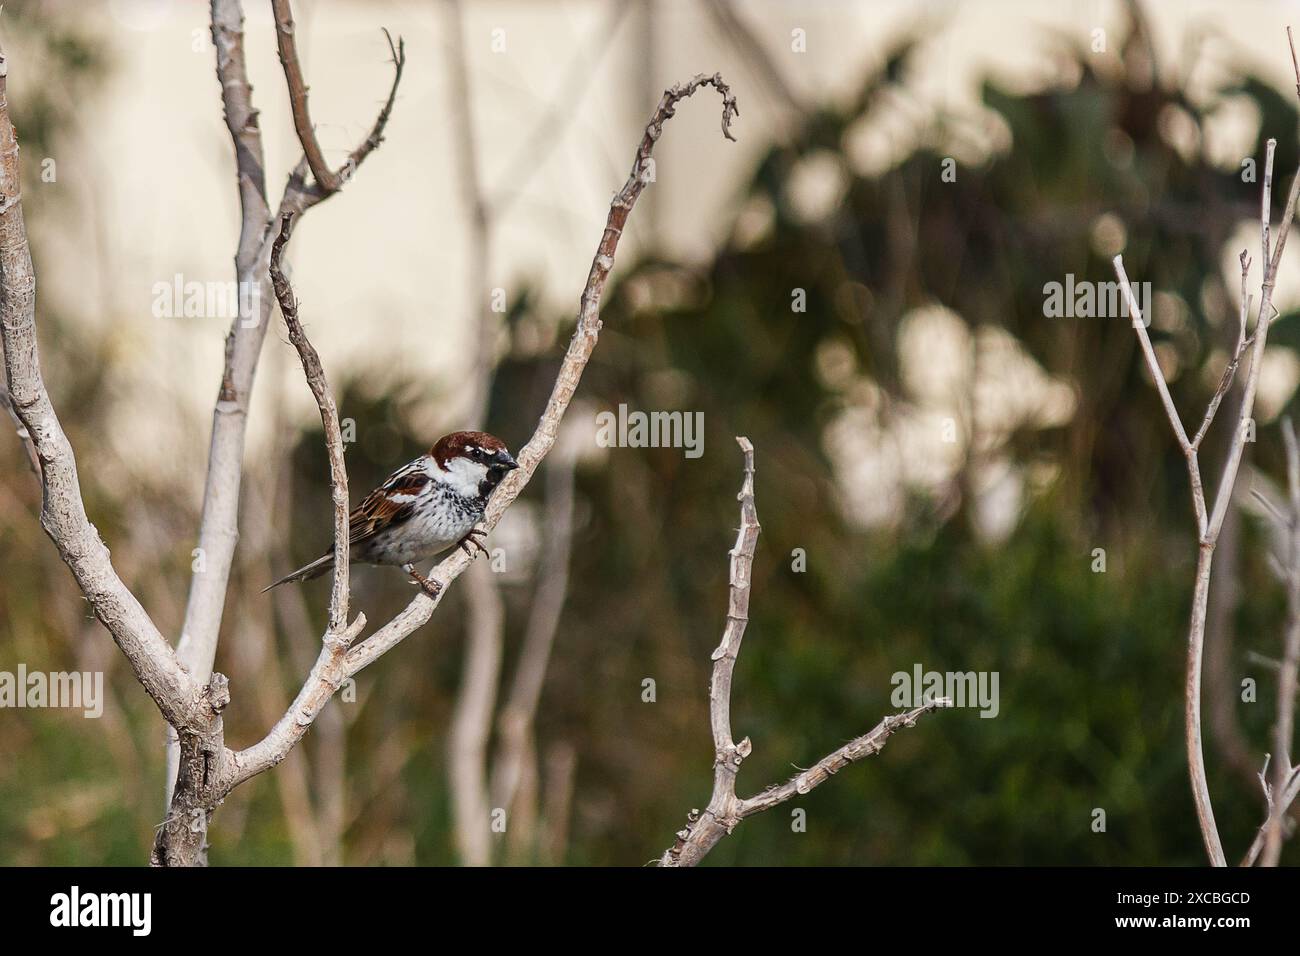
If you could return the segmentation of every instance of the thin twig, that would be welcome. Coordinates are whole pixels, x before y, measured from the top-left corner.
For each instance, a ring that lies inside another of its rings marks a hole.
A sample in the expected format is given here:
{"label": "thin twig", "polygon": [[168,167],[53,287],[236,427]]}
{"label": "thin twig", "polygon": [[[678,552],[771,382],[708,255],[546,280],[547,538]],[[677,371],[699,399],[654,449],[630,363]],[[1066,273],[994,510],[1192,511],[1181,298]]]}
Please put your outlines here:
{"label": "thin twig", "polygon": [[[1300,665],[1300,452],[1290,417],[1283,417],[1282,428],[1286,456],[1290,513],[1286,530],[1287,538],[1286,557],[1287,621],[1284,639],[1283,657],[1279,665],[1274,740],[1272,794],[1279,798],[1284,793],[1290,771],[1297,687],[1297,669]],[[1283,825],[1286,809],[1281,807],[1282,799],[1270,801],[1265,827],[1265,841],[1260,861],[1263,866],[1278,866],[1283,838]]]}
{"label": "thin twig", "polygon": [[770,809],[796,796],[805,794],[851,763],[880,752],[889,738],[899,729],[912,727],[919,717],[936,709],[951,706],[951,699],[942,697],[933,697],[917,707],[903,713],[887,716],[872,730],[850,742],[783,784],[771,787],[752,798],[742,800],[739,813],[742,819],[755,813]]}
{"label": "thin twig", "polygon": [[334,513],[334,565],[327,640],[336,638],[347,630],[350,592],[349,586],[350,547],[348,482],[341,428],[336,404],[328,384],[319,355],[307,337],[298,316],[297,302],[289,282],[281,267],[281,259],[292,232],[294,216],[286,213],[281,219],[279,232],[272,246],[269,272],[287,329],[289,340],[298,353],[308,385],[317,404],[322,422],[329,462]]}
{"label": "thin twig", "polygon": [[383,30],[393,57],[394,77],[386,103],[381,110],[369,136],[356,148],[338,171],[332,171],[327,164],[310,116],[307,98],[308,88],[305,82],[296,46],[296,29],[289,0],[272,0],[272,10],[276,25],[277,46],[289,93],[291,110],[296,133],[319,191],[326,195],[336,192],[349,180],[366,156],[382,142],[383,133],[392,110],[405,63],[404,41],[399,37],[396,47],[387,29]]}
{"label": "thin twig", "polygon": [[722,640],[712,654],[713,667],[709,695],[710,722],[715,755],[713,792],[704,813],[692,809],[685,828],[677,833],[674,844],[663,853],[659,865],[667,867],[694,866],[745,817],[771,808],[816,787],[846,765],[880,751],[889,737],[900,727],[912,727],[919,716],[951,702],[945,698],[933,698],[913,710],[884,718],[876,727],[827,756],[782,785],[770,787],[752,798],[738,798],[735,781],[741,764],[753,749],[748,736],[736,743],[732,734],[730,710],[733,672],[746,629],[752,582],[752,564],[760,531],[754,499],[754,454],[752,445],[746,437],[736,437],[744,457],[743,485],[739,494],[741,522],[736,541],[729,555],[729,605]]}
{"label": "thin twig", "polygon": [[1185,457],[1192,489],[1192,498],[1199,534],[1204,535],[1207,523],[1207,512],[1196,447],[1188,438],[1180,416],[1175,406],[1149,337],[1144,319],[1133,292],[1120,254],[1113,258],[1114,267],[1148,371],[1156,385],[1164,409],[1180,448]]}
{"label": "thin twig", "polygon": [[1251,260],[1244,249],[1240,255],[1241,271],[1241,299],[1239,311],[1238,336],[1233,355],[1225,368],[1215,392],[1211,399],[1201,425],[1191,443],[1192,449],[1198,449],[1212,424],[1222,400],[1231,387],[1244,352],[1253,341],[1253,335],[1248,337],[1246,331],[1249,313],[1253,297],[1247,293],[1247,281]]}
{"label": "thin twig", "polygon": [[1297,61],[1296,51],[1293,39],[1291,26],[1286,26],[1288,41],[1293,62],[1293,68],[1297,79],[1296,88],[1298,97],[1300,97],[1300,61]]}
{"label": "thin twig", "polygon": [[1241,862],[1241,866],[1249,867],[1255,864],[1264,848],[1270,821],[1275,813],[1283,819],[1300,795],[1300,766],[1292,768],[1284,786],[1280,791],[1268,784],[1265,773],[1261,771],[1260,778],[1266,792],[1266,801],[1269,807],[1269,817],[1259,828],[1251,845]]}

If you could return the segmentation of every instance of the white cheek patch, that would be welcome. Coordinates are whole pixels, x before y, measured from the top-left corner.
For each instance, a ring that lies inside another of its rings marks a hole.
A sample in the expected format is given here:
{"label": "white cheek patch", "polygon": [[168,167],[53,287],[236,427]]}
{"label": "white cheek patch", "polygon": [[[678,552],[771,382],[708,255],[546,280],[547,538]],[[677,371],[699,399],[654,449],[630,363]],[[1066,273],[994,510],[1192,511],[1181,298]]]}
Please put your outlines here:
{"label": "white cheek patch", "polygon": [[464,458],[458,457],[450,460],[446,469],[442,469],[441,480],[456,494],[463,497],[478,497],[480,484],[487,476],[487,466]]}

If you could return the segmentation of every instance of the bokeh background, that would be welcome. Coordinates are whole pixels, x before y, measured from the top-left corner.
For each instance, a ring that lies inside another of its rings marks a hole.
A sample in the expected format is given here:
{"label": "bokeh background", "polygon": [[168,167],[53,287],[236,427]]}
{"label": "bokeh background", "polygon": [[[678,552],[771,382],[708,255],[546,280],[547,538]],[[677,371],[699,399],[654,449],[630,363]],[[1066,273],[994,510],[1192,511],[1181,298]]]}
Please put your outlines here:
{"label": "bokeh background", "polygon": [[[336,163],[366,132],[390,80],[381,25],[406,38],[409,66],[385,142],[341,194],[312,212],[295,234],[294,281],[305,321],[357,438],[347,449],[354,499],[466,415],[467,355],[479,322],[493,323],[497,363],[487,426],[517,449],[533,430],[562,353],[606,210],[662,89],[699,71],[722,71],[741,103],[736,145],[719,138],[717,97],[707,89],[679,108],[657,150],[657,179],[635,210],[605,302],[604,329],[559,450],[495,534],[505,618],[483,777],[492,781],[511,730],[506,707],[531,633],[554,635],[506,833],[491,838],[491,862],[639,865],[658,857],[712,785],[706,697],[710,653],[722,632],[743,433],[756,445],[760,537],[748,634],[736,673],[732,724],[755,743],[739,779],[742,794],[787,778],[888,714],[895,671],[998,671],[999,716],[962,708],[933,715],[800,801],[747,821],[711,853],[708,864],[1199,864],[1204,859],[1186,778],[1180,689],[1196,542],[1184,467],[1125,320],[1045,316],[1045,283],[1111,280],[1111,255],[1154,289],[1153,338],[1180,409],[1198,421],[1235,335],[1238,251],[1257,252],[1259,187],[1241,168],[1276,137],[1279,207],[1300,155],[1299,113],[1285,32],[1300,3],[953,2],[669,0],[463,3],[459,33],[445,2],[299,1],[294,10],[320,138]],[[182,621],[227,318],[154,316],[155,283],[230,281],[239,215],[204,3],[10,1],[0,20],[24,162],[24,200],[41,288],[38,317],[46,378],[79,460],[87,506],[121,573],[167,634]],[[142,864],[162,813],[163,725],[38,526],[39,491],[9,428],[0,437],[0,670],[103,670],[108,700],[97,722],[70,711],[0,710],[0,864]],[[456,586],[427,626],[358,678],[354,701],[336,700],[287,763],[232,793],[210,829],[214,864],[445,864],[465,861],[450,793],[447,731],[466,688],[467,588]],[[328,601],[325,582],[259,595],[260,587],[329,543],[328,467],[313,404],[276,316],[253,401],[239,547],[216,668],[232,678],[227,741],[253,743],[288,705],[314,657]],[[1227,853],[1238,859],[1264,815],[1258,775],[1269,740],[1285,601],[1267,563],[1267,536],[1242,494],[1216,558],[1205,691],[1207,765]],[[1283,478],[1279,426],[1300,381],[1300,249],[1285,257],[1243,492]],[[267,3],[250,2],[245,30],[273,197],[297,154]],[[704,412],[704,450],[597,448],[596,413],[618,407]],[[354,606],[382,622],[412,594],[395,571],[356,573]],[[455,96],[455,50],[464,52],[468,96]],[[1222,429],[1204,453],[1206,476],[1217,475]]]}

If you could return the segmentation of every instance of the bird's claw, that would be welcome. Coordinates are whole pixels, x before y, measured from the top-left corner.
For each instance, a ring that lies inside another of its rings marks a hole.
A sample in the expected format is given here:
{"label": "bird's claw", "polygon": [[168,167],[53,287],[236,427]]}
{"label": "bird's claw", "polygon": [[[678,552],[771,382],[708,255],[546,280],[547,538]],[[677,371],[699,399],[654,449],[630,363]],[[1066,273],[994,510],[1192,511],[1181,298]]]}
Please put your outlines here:
{"label": "bird's claw", "polygon": [[474,535],[486,535],[486,532],[478,528],[471,528],[456,544],[469,555],[472,561],[477,556],[477,552],[471,550],[470,546],[473,545],[477,550],[490,558],[490,554],[487,548]]}
{"label": "bird's claw", "polygon": [[438,582],[427,577],[412,567],[407,567],[406,570],[412,579],[412,583],[418,585],[423,592],[432,599],[437,599],[440,594],[443,586]]}

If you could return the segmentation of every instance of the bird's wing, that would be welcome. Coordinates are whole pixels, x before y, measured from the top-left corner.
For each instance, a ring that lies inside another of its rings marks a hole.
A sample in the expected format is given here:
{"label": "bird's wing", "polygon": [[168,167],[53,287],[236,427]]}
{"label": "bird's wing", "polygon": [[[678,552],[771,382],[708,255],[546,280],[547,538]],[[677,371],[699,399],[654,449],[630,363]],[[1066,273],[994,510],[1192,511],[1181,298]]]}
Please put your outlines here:
{"label": "bird's wing", "polygon": [[373,491],[351,512],[349,522],[349,543],[354,545],[370,538],[379,532],[399,524],[409,519],[415,511],[415,501],[431,480],[424,467],[423,459],[417,459],[397,470],[386,481]]}

